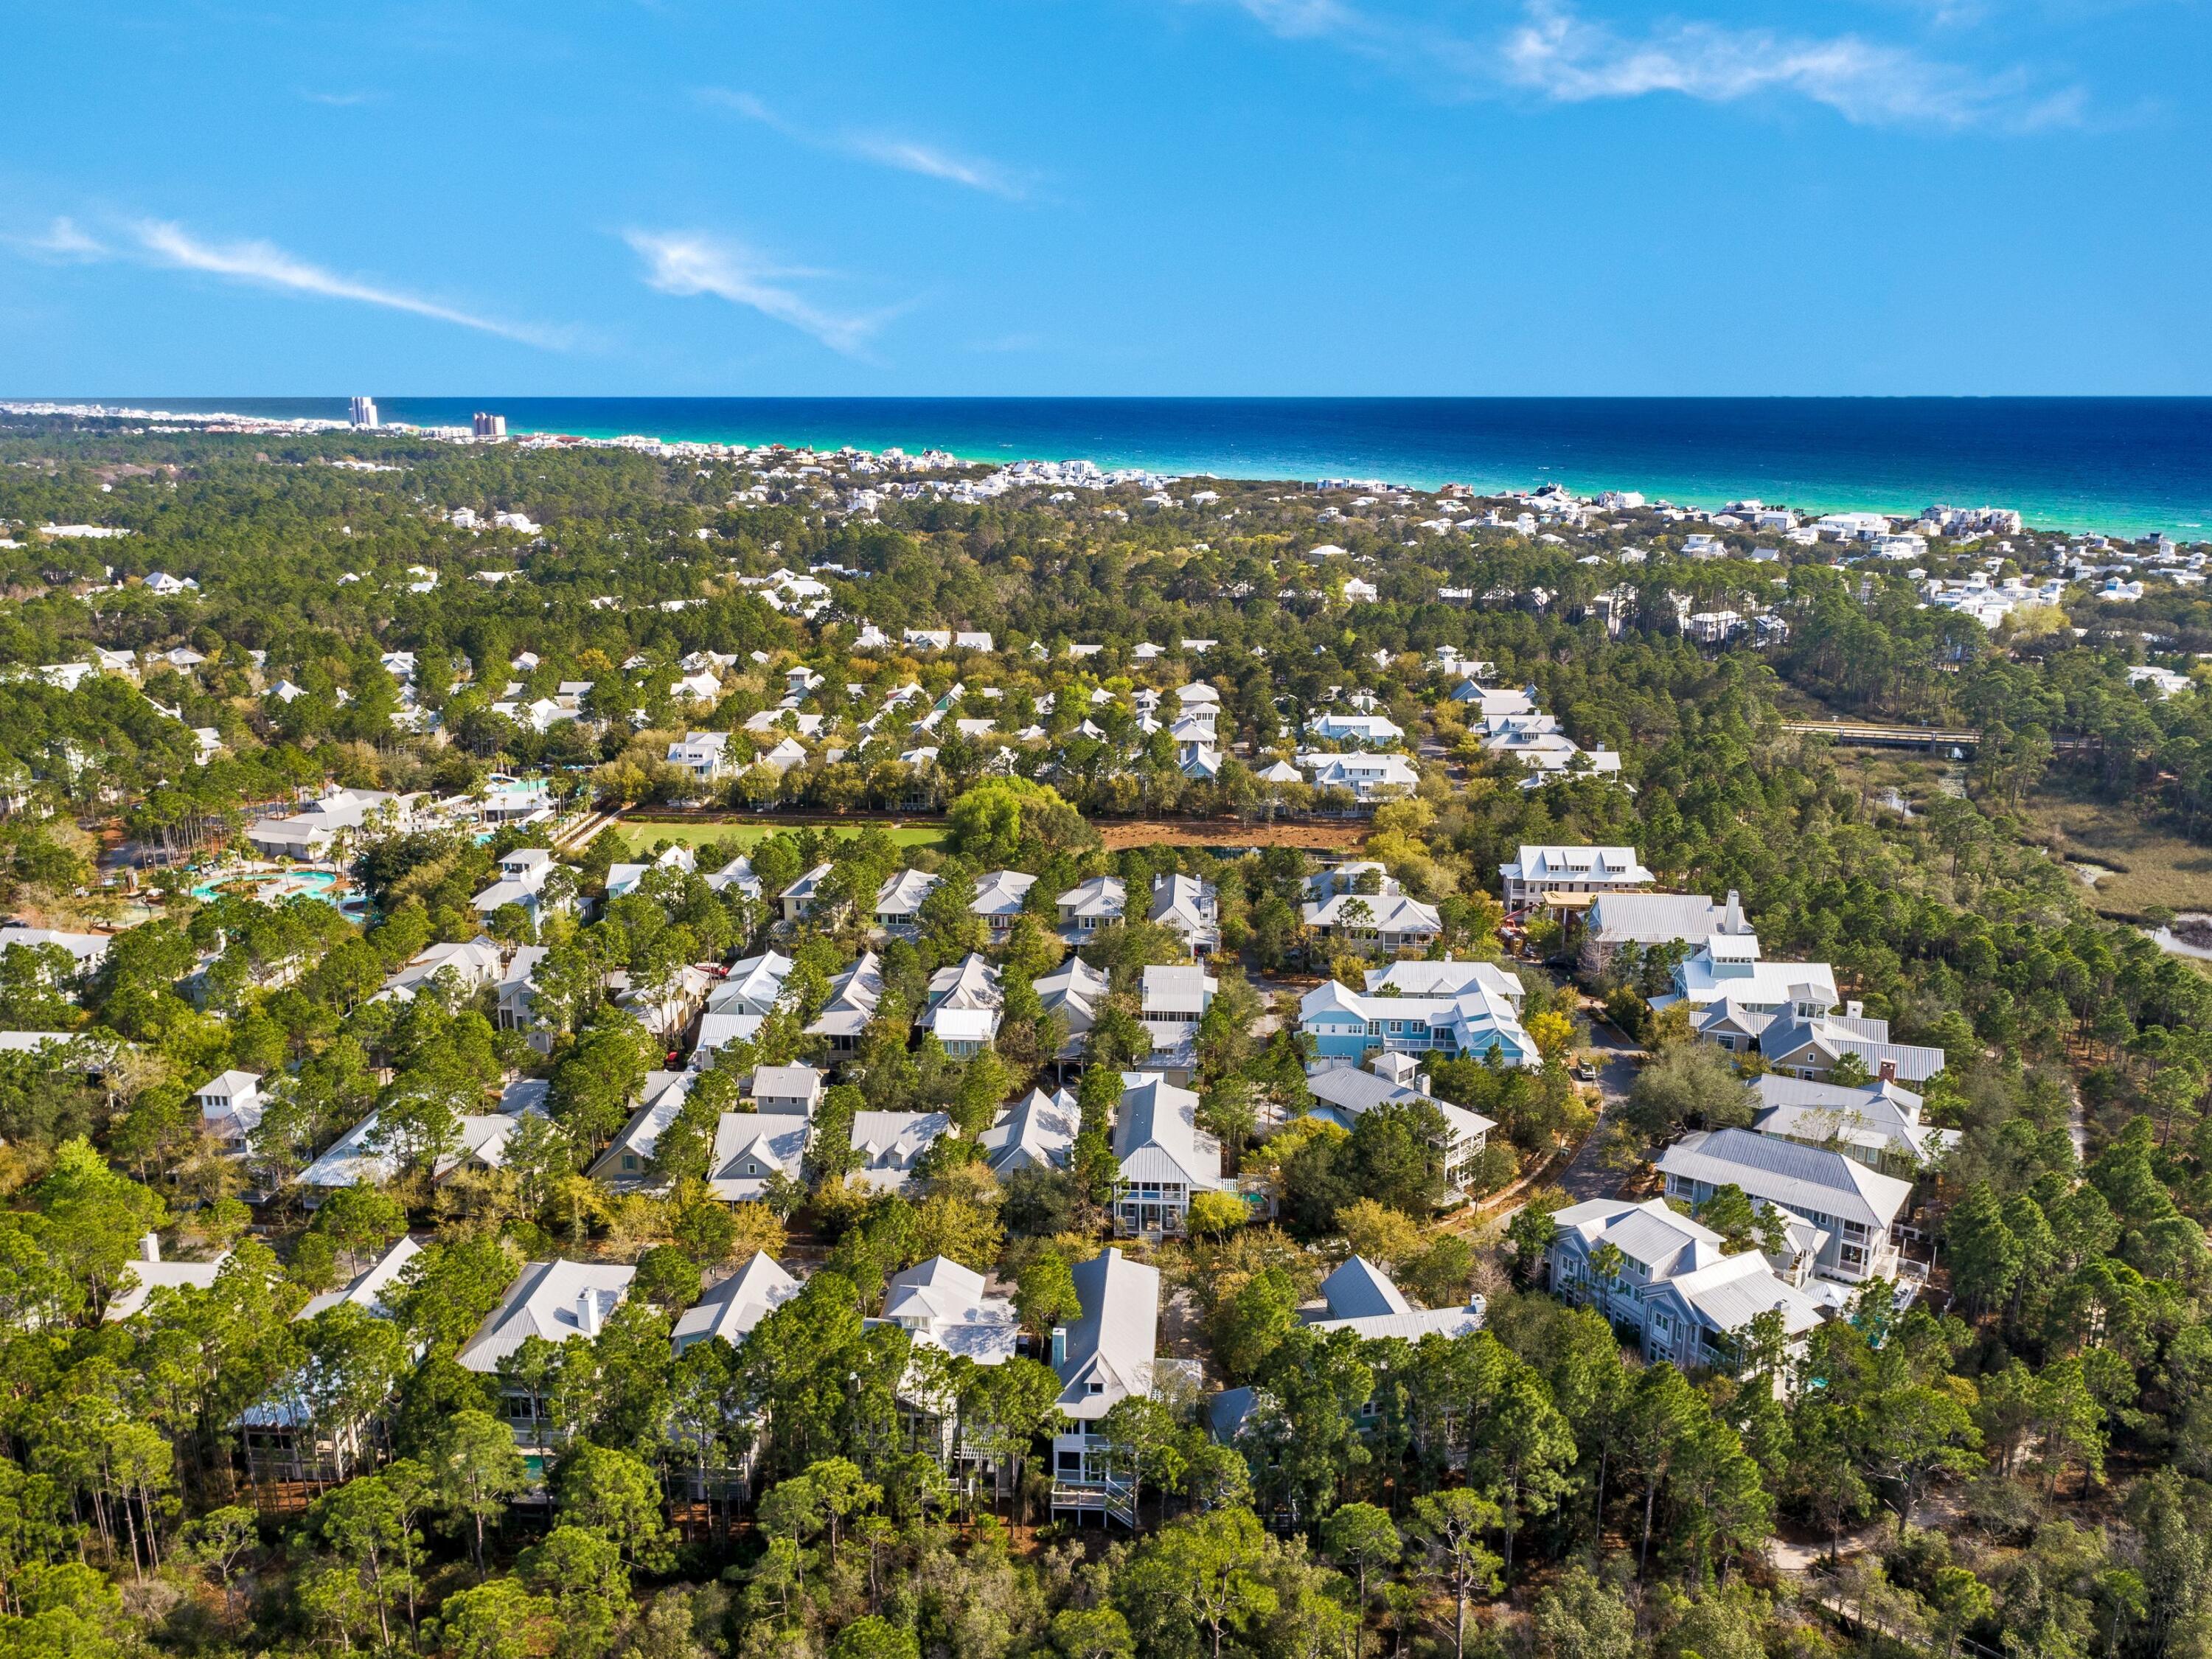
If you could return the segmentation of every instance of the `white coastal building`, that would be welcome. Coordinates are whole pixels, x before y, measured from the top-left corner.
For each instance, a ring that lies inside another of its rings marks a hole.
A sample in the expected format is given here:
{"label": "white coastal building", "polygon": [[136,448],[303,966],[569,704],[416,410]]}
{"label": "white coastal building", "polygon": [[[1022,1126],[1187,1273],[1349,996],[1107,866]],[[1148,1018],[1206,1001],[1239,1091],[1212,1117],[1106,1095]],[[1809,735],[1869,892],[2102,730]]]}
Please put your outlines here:
{"label": "white coastal building", "polygon": [[1154,1073],[1123,1073],[1123,1091],[1115,1119],[1113,1149],[1119,1167],[1113,1208],[1117,1232],[1170,1236],[1184,1232],[1191,1200],[1200,1192],[1227,1190],[1219,1143],[1196,1124],[1199,1096]]}
{"label": "white coastal building", "polygon": [[1522,844],[1516,860],[1499,866],[1504,901],[1508,912],[1518,912],[1543,902],[1547,894],[1573,896],[1631,890],[1650,886],[1656,878],[1642,864],[1635,848],[1624,846],[1565,846]]}

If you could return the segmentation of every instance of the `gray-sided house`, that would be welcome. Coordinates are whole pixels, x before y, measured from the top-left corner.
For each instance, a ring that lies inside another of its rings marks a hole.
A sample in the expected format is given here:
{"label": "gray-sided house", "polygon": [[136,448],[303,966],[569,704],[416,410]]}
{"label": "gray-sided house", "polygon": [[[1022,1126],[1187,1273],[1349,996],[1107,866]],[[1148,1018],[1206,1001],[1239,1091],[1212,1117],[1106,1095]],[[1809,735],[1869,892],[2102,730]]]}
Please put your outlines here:
{"label": "gray-sided house", "polygon": [[1925,1266],[1902,1258],[1891,1231],[1910,1204],[1912,1186],[1834,1151],[1808,1146],[1741,1129],[1693,1132],[1667,1149],[1656,1162],[1668,1194],[1701,1206],[1721,1186],[1734,1185],[1754,1200],[1771,1204],[1808,1221],[1830,1236],[1813,1264],[1818,1275],[1849,1285],[1873,1277],[1924,1279]]}
{"label": "gray-sided house", "polygon": [[[1618,1328],[1632,1332],[1648,1361],[1731,1370],[1739,1363],[1739,1343],[1758,1316],[1771,1311],[1780,1314],[1784,1342],[1793,1346],[1825,1316],[1822,1303],[1802,1289],[1802,1260],[1791,1263],[1790,1273],[1778,1273],[1772,1261],[1756,1249],[1727,1255],[1721,1235],[1668,1207],[1662,1200],[1595,1200],[1557,1212],[1547,1265],[1553,1292],[1570,1302],[1594,1306]],[[1619,1253],[1619,1267],[1608,1276],[1596,1264],[1605,1246]]]}

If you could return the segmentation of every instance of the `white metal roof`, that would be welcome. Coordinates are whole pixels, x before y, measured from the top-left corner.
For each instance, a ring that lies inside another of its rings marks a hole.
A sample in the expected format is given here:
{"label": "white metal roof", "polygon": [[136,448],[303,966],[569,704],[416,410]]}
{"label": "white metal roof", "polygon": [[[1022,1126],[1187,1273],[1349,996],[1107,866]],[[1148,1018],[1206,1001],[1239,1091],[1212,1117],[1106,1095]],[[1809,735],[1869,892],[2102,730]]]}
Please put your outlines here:
{"label": "white metal roof", "polygon": [[625,1298],[636,1269],[626,1264],[573,1262],[559,1257],[550,1261],[529,1264],[500,1304],[456,1356],[463,1368],[488,1374],[532,1334],[558,1344],[586,1334],[582,1321],[581,1299],[589,1295],[601,1322]]}

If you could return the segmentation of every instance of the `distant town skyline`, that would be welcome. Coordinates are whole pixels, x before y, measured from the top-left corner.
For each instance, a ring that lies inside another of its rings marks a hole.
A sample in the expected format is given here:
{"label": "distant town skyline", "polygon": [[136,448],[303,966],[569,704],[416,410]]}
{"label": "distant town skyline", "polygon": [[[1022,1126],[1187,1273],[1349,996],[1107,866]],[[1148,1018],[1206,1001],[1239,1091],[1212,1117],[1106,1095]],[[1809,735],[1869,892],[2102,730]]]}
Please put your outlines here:
{"label": "distant town skyline", "polygon": [[0,394],[299,393],[367,385],[424,393],[823,394],[2197,393],[2212,391],[2203,301],[2210,118],[2197,94],[2212,21],[2190,6],[1953,0],[1807,7],[1703,0],[1657,17],[1613,0],[1108,0],[1053,6],[863,7],[839,0],[734,7],[666,0],[614,7],[399,6],[272,15],[222,4],[23,8],[11,21],[10,143],[0,161]]}

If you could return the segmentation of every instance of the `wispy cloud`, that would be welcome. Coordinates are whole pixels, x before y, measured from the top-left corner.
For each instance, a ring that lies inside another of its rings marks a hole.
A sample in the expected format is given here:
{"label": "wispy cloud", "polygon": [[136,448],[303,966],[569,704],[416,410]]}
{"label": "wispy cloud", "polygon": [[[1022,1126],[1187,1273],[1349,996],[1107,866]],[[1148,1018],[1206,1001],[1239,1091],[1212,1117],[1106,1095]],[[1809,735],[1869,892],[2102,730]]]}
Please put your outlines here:
{"label": "wispy cloud", "polygon": [[353,107],[382,101],[385,94],[371,91],[356,91],[337,92],[303,89],[299,94],[304,100],[332,107]]}
{"label": "wispy cloud", "polygon": [[962,157],[909,139],[860,135],[848,141],[853,154],[896,169],[951,182],[1016,201],[1024,193],[1023,188],[993,163]]}
{"label": "wispy cloud", "polygon": [[1310,38],[1358,27],[1361,21],[1359,15],[1338,0],[1232,0],[1237,6],[1273,33],[1288,39]]}
{"label": "wispy cloud", "polygon": [[1762,30],[1733,30],[1697,22],[1675,23],[1639,39],[1629,39],[1559,6],[1539,3],[1506,40],[1499,60],[1508,82],[1563,103],[1673,93],[1706,101],[1730,102],[1771,92],[1791,94],[1830,107],[1856,124],[1947,127],[2047,125],[2075,108],[2071,99],[2036,99],[2018,70],[1984,76],[1923,58],[1909,50],[1846,35],[1824,39],[1789,37]]}
{"label": "wispy cloud", "polygon": [[[863,130],[817,131],[793,121],[750,93],[708,87],[697,93],[700,100],[767,126],[794,142],[1015,201],[1027,198],[1034,180],[1021,173],[986,159],[960,154],[912,137]],[[1315,0],[1293,0],[1293,3],[1313,3]]]}
{"label": "wispy cloud", "polygon": [[568,343],[565,333],[496,319],[407,291],[330,270],[265,240],[219,241],[209,240],[172,221],[147,219],[105,225],[96,235],[64,216],[36,235],[12,239],[18,246],[39,257],[82,261],[125,261],[199,273],[281,293],[363,304],[430,319],[537,346],[558,347]]}
{"label": "wispy cloud", "polygon": [[842,355],[860,356],[867,340],[896,310],[860,314],[830,311],[803,295],[791,283],[825,275],[821,271],[777,265],[739,241],[703,232],[652,232],[633,230],[624,234],[629,245],[647,262],[646,283],[660,292],[680,296],[711,295],[754,310],[808,335]]}
{"label": "wispy cloud", "polygon": [[46,230],[33,234],[9,239],[16,246],[33,254],[50,258],[69,260],[95,260],[110,256],[107,247],[66,216],[54,218]]}
{"label": "wispy cloud", "polygon": [[1232,7],[1283,39],[1320,40],[1436,84],[1438,69],[1454,95],[1531,94],[1564,105],[1670,94],[1717,104],[1765,95],[1796,96],[1826,106],[1858,125],[2023,131],[2075,122],[2082,116],[2079,91],[2038,92],[2030,76],[2016,68],[1986,73],[1853,34],[1809,36],[1690,21],[1668,21],[1636,35],[1586,18],[1559,0],[1528,0],[1520,21],[1499,36],[1474,38],[1352,5],[1346,0],[1199,0]]}
{"label": "wispy cloud", "polygon": [[547,331],[497,320],[404,291],[339,275],[289,253],[264,240],[222,243],[204,240],[171,222],[143,221],[133,228],[142,248],[157,262],[177,268],[213,275],[282,292],[356,302],[416,315],[536,345],[558,343]]}

